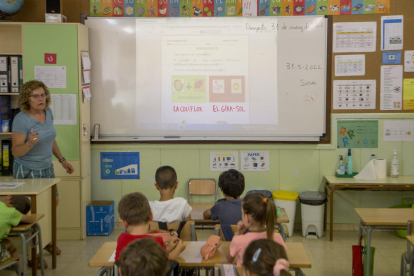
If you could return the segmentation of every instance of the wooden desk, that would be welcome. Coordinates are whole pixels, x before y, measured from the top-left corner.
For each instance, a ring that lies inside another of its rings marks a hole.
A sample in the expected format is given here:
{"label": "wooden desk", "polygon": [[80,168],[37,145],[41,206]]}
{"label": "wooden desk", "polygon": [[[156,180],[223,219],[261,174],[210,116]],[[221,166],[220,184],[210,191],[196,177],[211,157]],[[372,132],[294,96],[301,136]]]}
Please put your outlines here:
{"label": "wooden desk", "polygon": [[89,263],[89,267],[111,267],[115,264],[113,262],[109,262],[109,260],[112,255],[116,249],[117,243],[118,242],[105,242],[103,245],[97,252]]}
{"label": "wooden desk", "polygon": [[[5,178],[0,180],[0,182],[25,182],[25,184],[13,189],[0,189],[0,196],[15,195],[23,195],[31,197],[31,213],[41,213],[45,214],[44,218],[39,223],[42,230],[42,240],[44,245],[48,244],[51,240],[53,245],[52,264],[52,268],[56,268],[56,214],[56,185],[60,180],[59,178],[49,179],[21,179]],[[32,249],[32,260],[34,267],[37,267],[36,258],[36,249]],[[32,275],[37,275],[37,269],[32,268]]]}
{"label": "wooden desk", "polygon": [[29,224],[25,223],[22,223],[18,225],[11,228],[11,232],[21,232],[29,230],[31,227],[41,219],[44,217],[44,214],[31,214],[29,215],[35,218],[35,220],[34,222]]}
{"label": "wooden desk", "polygon": [[[371,252],[371,234],[372,230],[376,228],[387,229],[395,229],[402,226],[406,226],[408,221],[409,220],[414,218],[414,209],[395,209],[363,208],[355,208],[356,213],[357,213],[361,220],[359,228],[358,244],[360,244],[360,240],[359,237],[363,234],[365,234],[367,241],[367,260],[370,260]],[[370,275],[370,264],[364,267],[365,271],[365,275]]]}
{"label": "wooden desk", "polygon": [[[414,176],[401,176],[398,178],[393,178],[387,177],[387,178],[368,181],[359,180],[354,178],[340,178],[333,176],[324,176],[325,180],[325,194],[330,197],[330,241],[333,241],[333,217],[334,195],[335,190],[351,190],[364,191],[368,190],[373,191],[387,191],[385,190],[399,191],[414,190]],[[325,204],[324,225],[324,230],[326,230],[327,214],[327,204]]]}

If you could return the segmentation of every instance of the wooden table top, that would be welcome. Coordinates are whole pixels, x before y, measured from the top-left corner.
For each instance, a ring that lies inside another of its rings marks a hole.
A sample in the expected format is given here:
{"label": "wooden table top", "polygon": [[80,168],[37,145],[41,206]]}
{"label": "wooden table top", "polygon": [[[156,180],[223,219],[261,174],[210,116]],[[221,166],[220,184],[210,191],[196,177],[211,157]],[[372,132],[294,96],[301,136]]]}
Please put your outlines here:
{"label": "wooden table top", "polygon": [[329,184],[329,185],[336,186],[351,185],[356,184],[356,185],[360,184],[376,186],[379,185],[405,185],[412,186],[414,189],[414,176],[401,176],[398,178],[394,178],[388,177],[380,179],[372,180],[361,180],[353,178],[340,178],[332,175],[328,176],[325,175],[324,177]]}
{"label": "wooden table top", "polygon": [[[213,258],[206,261],[202,257],[200,253],[200,248],[207,242],[203,241],[196,241],[194,242],[185,242],[186,248],[180,255],[178,261],[180,266],[187,267],[212,267],[218,263],[227,263],[226,254],[229,250],[230,242],[223,242]],[[310,268],[311,264],[302,243],[287,243],[288,248],[287,253],[291,268]],[[114,263],[108,261],[116,249],[116,242],[105,242],[103,246],[98,251],[89,263],[89,267],[111,267]]]}
{"label": "wooden table top", "polygon": [[398,226],[406,226],[408,221],[409,220],[414,218],[414,209],[398,209],[376,208],[355,208],[356,212],[364,224],[365,225],[375,225]]}
{"label": "wooden table top", "polygon": [[26,183],[16,188],[10,189],[0,189],[0,196],[5,195],[37,195],[41,193],[55,184],[62,180],[59,178],[54,178],[46,179],[48,178],[40,179],[23,179],[4,178],[0,179],[0,183],[20,182],[24,182]]}
{"label": "wooden table top", "polygon": [[[205,222],[209,222],[213,223],[214,222],[218,224],[219,220],[214,221],[210,219],[198,219],[202,214],[205,210],[209,209],[215,204],[213,203],[189,203],[189,205],[193,208],[191,213],[192,215],[191,219],[195,221],[196,223]],[[289,223],[289,219],[285,209],[283,207],[281,212],[285,215],[281,217],[278,217],[277,222],[280,223]],[[197,214],[193,218],[193,213]]]}
{"label": "wooden table top", "polygon": [[44,214],[31,214],[29,215],[35,218],[35,220],[34,222],[30,224],[24,223],[20,223],[20,224],[16,226],[11,228],[11,232],[20,232],[25,231],[29,229],[37,222],[44,217]]}
{"label": "wooden table top", "polygon": [[413,246],[414,248],[414,236],[406,236],[406,239],[410,242],[411,246]]}

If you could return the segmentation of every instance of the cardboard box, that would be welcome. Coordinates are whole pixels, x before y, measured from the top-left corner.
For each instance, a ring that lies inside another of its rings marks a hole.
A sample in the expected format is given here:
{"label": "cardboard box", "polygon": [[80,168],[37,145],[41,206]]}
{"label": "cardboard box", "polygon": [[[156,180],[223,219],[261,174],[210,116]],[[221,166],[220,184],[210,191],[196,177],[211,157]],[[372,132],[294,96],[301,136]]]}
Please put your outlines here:
{"label": "cardboard box", "polygon": [[112,232],[114,228],[114,201],[92,201],[87,207],[87,236],[109,236]]}
{"label": "cardboard box", "polygon": [[61,14],[50,13],[46,13],[45,16],[45,22],[48,23],[63,23],[67,22],[67,17]]}

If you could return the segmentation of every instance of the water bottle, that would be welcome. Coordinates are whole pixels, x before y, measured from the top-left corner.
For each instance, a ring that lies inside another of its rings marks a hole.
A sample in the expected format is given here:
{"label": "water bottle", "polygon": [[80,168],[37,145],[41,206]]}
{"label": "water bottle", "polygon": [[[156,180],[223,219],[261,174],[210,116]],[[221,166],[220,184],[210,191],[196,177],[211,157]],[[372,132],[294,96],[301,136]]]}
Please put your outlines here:
{"label": "water bottle", "polygon": [[397,152],[395,149],[393,152],[393,159],[391,161],[391,170],[390,174],[391,178],[398,178],[399,176],[399,161],[397,157]]}

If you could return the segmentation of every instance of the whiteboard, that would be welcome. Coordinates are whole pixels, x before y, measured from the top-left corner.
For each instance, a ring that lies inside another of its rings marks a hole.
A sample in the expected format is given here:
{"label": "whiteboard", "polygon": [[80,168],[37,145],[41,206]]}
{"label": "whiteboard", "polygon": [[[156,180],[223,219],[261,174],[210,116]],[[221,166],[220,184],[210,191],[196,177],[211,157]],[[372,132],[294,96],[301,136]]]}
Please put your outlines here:
{"label": "whiteboard", "polygon": [[[149,49],[144,56],[139,50],[146,47],[138,44],[142,35],[137,24],[143,24],[134,18],[88,18],[86,24],[89,29],[91,69],[91,125],[100,124],[100,136],[109,140],[120,141],[127,139],[154,140],[172,139],[191,140],[249,140],[272,141],[316,141],[325,133],[326,89],[326,67],[327,19],[320,16],[308,17],[289,17],[221,18],[219,22],[217,18],[172,18],[148,19],[147,25],[157,26],[160,22],[168,26],[179,25],[191,26],[197,23],[216,24],[227,23],[223,26],[242,25],[247,27],[251,32],[270,31],[276,26],[274,43],[277,50],[277,62],[274,66],[273,70],[252,68],[253,62],[249,61],[249,76],[256,76],[255,81],[246,82],[253,95],[261,95],[263,106],[258,102],[251,101],[249,107],[256,115],[264,112],[274,97],[278,99],[273,109],[277,111],[276,127],[269,130],[259,124],[229,130],[230,124],[221,128],[191,129],[188,125],[180,126],[157,124],[158,128],[144,129],[137,127],[139,119],[146,119],[143,111],[159,104],[163,110],[161,96],[151,97],[146,95],[159,95],[146,86],[141,90],[137,88],[137,83],[143,83],[142,76],[146,76],[147,70],[158,70],[147,66],[143,69],[139,63],[145,59],[153,59],[155,66],[163,62],[160,56]],[[273,94],[269,98],[257,93],[271,86],[260,87],[260,80],[277,84]],[[160,78],[161,73],[143,78],[149,81],[166,82]],[[271,55],[273,46],[260,53],[255,53],[260,61],[260,55]],[[142,94],[146,87],[151,94]],[[253,45],[251,36],[247,46]],[[204,35],[212,36],[216,34],[212,32]],[[184,35],[177,32],[177,36]]]}

